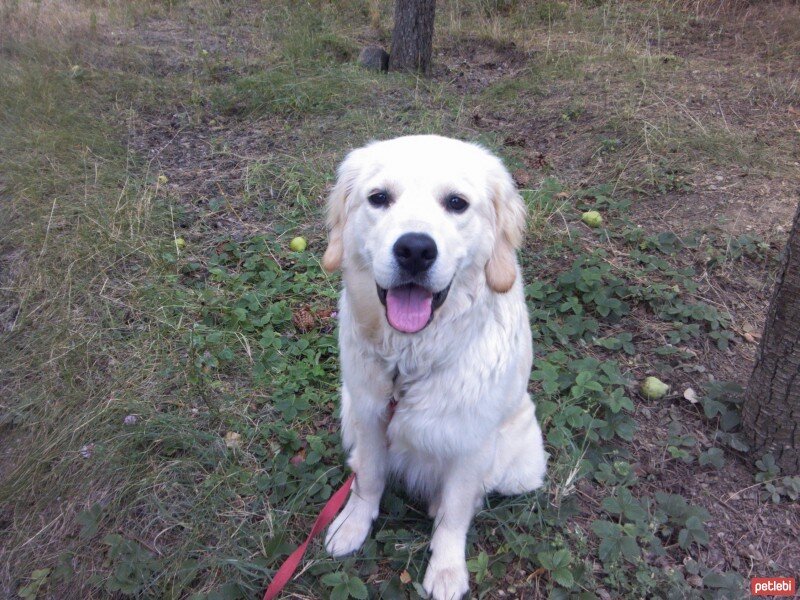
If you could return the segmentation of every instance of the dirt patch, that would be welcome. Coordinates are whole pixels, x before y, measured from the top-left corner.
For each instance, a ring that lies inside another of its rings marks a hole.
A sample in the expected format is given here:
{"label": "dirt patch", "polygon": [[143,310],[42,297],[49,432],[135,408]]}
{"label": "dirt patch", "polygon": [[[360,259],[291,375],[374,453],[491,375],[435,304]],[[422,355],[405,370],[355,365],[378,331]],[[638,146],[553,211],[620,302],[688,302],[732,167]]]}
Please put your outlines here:
{"label": "dirt patch", "polygon": [[494,82],[508,77],[512,77],[525,69],[530,54],[518,48],[513,41],[500,41],[490,38],[481,38],[470,36],[463,36],[454,40],[445,40],[445,45],[437,49],[433,76],[438,79],[448,80],[460,93],[473,93],[481,91]]}

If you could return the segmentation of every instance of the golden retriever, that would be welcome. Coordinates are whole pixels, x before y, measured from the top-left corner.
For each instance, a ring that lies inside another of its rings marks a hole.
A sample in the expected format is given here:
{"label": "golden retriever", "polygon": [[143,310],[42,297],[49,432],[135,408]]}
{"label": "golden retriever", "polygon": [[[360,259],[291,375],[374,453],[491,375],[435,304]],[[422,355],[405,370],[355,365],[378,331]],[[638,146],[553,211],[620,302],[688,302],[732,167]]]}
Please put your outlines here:
{"label": "golden retriever", "polygon": [[326,533],[326,548],[334,557],[352,553],[362,545],[379,510],[379,503],[388,477],[394,476],[427,502],[434,526],[430,547],[432,553],[422,586],[434,600],[457,600],[470,590],[465,555],[467,529],[486,492],[513,494],[531,491],[542,485],[548,459],[527,387],[532,360],[532,338],[516,252],[523,238],[526,216],[524,203],[502,161],[478,145],[433,135],[421,135],[376,142],[350,152],[338,170],[338,179],[329,197],[329,243],[322,262],[326,271],[342,270],[344,289],[340,300],[339,331],[342,377],[342,436],[356,479],[348,503]]}

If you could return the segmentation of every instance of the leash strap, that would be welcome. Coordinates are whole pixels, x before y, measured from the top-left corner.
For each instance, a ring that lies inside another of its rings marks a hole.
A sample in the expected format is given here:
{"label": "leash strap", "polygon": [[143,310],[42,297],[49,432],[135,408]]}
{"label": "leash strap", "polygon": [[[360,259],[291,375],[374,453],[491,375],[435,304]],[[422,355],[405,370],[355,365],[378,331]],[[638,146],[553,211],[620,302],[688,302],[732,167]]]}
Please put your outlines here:
{"label": "leash strap", "polygon": [[355,477],[353,472],[344,483],[330,498],[321,511],[305,541],[287,557],[276,573],[265,593],[263,600],[273,600],[291,579],[294,574],[312,539],[330,524],[343,505],[347,498]]}

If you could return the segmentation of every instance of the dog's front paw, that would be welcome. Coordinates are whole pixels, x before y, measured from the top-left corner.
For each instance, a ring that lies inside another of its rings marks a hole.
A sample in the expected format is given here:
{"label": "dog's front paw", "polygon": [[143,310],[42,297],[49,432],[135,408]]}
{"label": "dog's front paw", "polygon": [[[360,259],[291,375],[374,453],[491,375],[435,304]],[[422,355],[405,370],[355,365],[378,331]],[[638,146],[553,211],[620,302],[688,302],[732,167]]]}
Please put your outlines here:
{"label": "dog's front paw", "polygon": [[325,545],[328,552],[334,557],[338,557],[350,554],[359,549],[368,535],[372,521],[371,515],[363,510],[350,510],[346,509],[335,519],[327,531]]}
{"label": "dog's front paw", "polygon": [[434,554],[428,567],[423,582],[423,588],[432,600],[460,600],[469,590],[468,570],[464,559],[448,564],[439,564]]}

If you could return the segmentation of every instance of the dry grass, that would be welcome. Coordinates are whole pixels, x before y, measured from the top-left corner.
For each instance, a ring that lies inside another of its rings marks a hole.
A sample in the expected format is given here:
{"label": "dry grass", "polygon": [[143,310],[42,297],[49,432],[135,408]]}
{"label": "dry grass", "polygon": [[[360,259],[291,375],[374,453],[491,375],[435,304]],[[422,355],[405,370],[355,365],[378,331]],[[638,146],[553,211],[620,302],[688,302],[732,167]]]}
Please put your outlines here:
{"label": "dry grass", "polygon": [[108,26],[109,19],[108,10],[105,6],[92,4],[78,0],[9,0],[0,7],[0,45],[7,47],[29,43],[56,45],[92,37]]}

